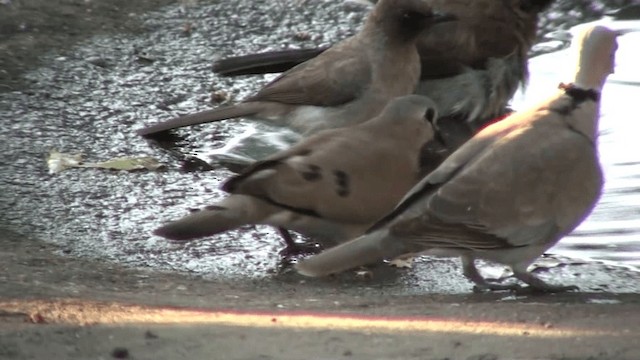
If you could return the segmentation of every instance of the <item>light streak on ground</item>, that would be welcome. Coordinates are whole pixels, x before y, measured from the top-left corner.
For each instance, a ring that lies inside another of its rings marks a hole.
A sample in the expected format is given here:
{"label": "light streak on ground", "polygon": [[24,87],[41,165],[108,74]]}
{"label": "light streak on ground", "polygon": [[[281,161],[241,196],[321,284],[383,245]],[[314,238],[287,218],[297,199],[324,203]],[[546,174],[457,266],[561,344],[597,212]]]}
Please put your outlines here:
{"label": "light streak on ground", "polygon": [[62,300],[58,301],[36,300],[29,301],[19,300],[0,301],[0,311],[11,313],[22,313],[33,322],[84,325],[100,324],[105,325],[144,325],[148,324],[183,325],[211,325],[262,328],[310,330],[338,330],[371,333],[422,333],[426,332],[470,334],[502,336],[527,336],[544,338],[557,337],[616,335],[610,332],[564,327],[551,327],[538,324],[526,323],[480,321],[452,318],[417,316],[373,316],[369,315],[325,313],[317,312],[215,310],[207,309],[145,306],[117,303],[95,302],[83,300]]}

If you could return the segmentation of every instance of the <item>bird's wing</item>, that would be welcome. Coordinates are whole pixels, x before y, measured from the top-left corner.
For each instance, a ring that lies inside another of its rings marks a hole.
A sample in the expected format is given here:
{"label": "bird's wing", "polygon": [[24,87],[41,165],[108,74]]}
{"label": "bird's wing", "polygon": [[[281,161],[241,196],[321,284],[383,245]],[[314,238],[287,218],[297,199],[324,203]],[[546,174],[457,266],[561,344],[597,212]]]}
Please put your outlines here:
{"label": "bird's wing", "polygon": [[481,19],[485,21],[477,21],[469,20],[443,23],[435,25],[421,36],[418,45],[422,68],[421,79],[435,79],[453,76],[461,73],[468,68],[485,68],[488,58],[499,58],[507,56],[517,50],[519,46],[526,46],[510,26],[500,21],[494,21],[490,19]]}
{"label": "bird's wing", "polygon": [[[421,249],[434,247],[455,248],[482,250],[523,246],[542,241],[555,241],[554,235],[560,236],[573,229],[592,208],[599,195],[602,181],[594,146],[587,138],[568,127],[559,114],[541,111],[538,119],[510,129],[507,134],[496,137],[472,157],[469,153],[466,163],[451,164],[448,160],[438,169],[417,186],[395,210],[396,216],[386,220],[394,235],[407,239],[409,249]],[[463,146],[461,150],[470,151],[475,149]]]}
{"label": "bird's wing", "polygon": [[[451,155],[438,167],[426,176],[406,194],[393,210],[374,224],[368,231],[368,233],[386,226],[400,217],[405,216],[408,210],[412,213],[416,211],[416,204],[420,204],[424,198],[426,198],[436,191],[444,184],[455,176],[459,172],[471,163],[475,161],[499,138],[510,131],[516,124],[510,121],[505,120],[491,127],[486,129],[472,138]],[[418,205],[417,212],[422,209]]]}
{"label": "bird's wing", "polygon": [[392,208],[398,201],[417,181],[418,165],[416,148],[411,152],[400,147],[397,140],[376,139],[376,146],[371,146],[371,135],[360,129],[352,128],[348,131],[330,130],[320,133],[294,148],[254,165],[250,169],[227,182],[223,189],[235,193],[254,196],[297,213],[343,222],[371,224]]}
{"label": "bird's wing", "polygon": [[369,85],[371,77],[371,65],[361,47],[350,45],[355,42],[350,38],[329,49],[316,57],[293,68],[279,76],[256,94],[244,101],[272,101],[295,105],[334,106],[338,106],[349,102],[357,98]]}
{"label": "bird's wing", "polygon": [[272,73],[280,73],[288,70],[297,65],[318,55],[327,49],[327,46],[310,49],[290,49],[271,51],[261,53],[235,56],[218,60],[213,65],[213,71],[222,76],[231,76]]}

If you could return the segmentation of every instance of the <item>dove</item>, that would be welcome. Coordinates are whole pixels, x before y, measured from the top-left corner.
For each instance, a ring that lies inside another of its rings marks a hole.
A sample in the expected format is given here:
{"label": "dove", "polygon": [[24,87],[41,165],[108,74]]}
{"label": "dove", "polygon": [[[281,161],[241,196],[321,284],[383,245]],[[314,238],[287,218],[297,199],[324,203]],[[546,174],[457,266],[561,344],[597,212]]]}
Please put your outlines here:
{"label": "dove", "polygon": [[432,11],[431,7],[424,0],[381,0],[370,13],[361,31],[355,35],[333,46],[322,54],[287,71],[265,86],[254,95],[237,104],[179,117],[138,130],[139,135],[152,138],[168,130],[181,127],[239,117],[250,117],[277,125],[287,126],[307,135],[322,129],[348,126],[363,122],[377,115],[391,99],[413,93],[418,81],[420,70],[419,56],[416,47],[416,42],[421,31],[437,23],[452,21],[454,17]]}
{"label": "dove", "polygon": [[602,191],[603,179],[598,157],[597,142],[600,94],[607,76],[613,72],[618,33],[602,26],[594,26],[584,31],[574,42],[579,58],[573,83],[560,85],[558,92],[542,103],[487,127],[478,133],[417,184],[392,211],[359,237],[297,263],[297,272],[309,276],[323,276],[384,259],[416,254],[462,257],[463,274],[479,288],[496,290],[516,288],[518,284],[491,283],[484,279],[475,266],[475,259],[483,259],[510,266],[517,279],[529,285],[532,290],[553,292],[576,289],[576,287],[549,284],[527,271],[527,267],[537,258],[580,224],[593,209]]}
{"label": "dove", "polygon": [[[507,105],[519,86],[524,86],[528,78],[528,53],[535,41],[539,14],[551,4],[554,0],[424,0],[437,10],[455,16],[456,21],[436,23],[422,32],[417,43],[421,61],[421,79],[414,93],[428,96],[436,102],[441,117],[438,121],[439,127],[439,140],[423,151],[423,170],[425,174],[437,167],[445,158],[466,141],[479,129],[507,113]],[[215,71],[223,75],[233,75],[266,72],[279,72],[294,64],[318,56],[324,49],[294,49],[250,55],[220,60],[214,66]],[[404,61],[405,55],[399,54],[388,61],[397,63]]]}
{"label": "dove", "polygon": [[361,234],[377,220],[393,209],[397,203],[419,180],[419,153],[422,146],[434,137],[432,123],[437,116],[437,109],[431,99],[416,95],[406,95],[392,100],[379,116],[354,126],[320,131],[289,148],[257,162],[240,174],[230,178],[222,187],[229,195],[218,203],[158,228],[154,234],[173,240],[187,240],[210,236],[248,224],[263,224],[296,231],[320,241],[327,239],[328,244],[347,240]]}

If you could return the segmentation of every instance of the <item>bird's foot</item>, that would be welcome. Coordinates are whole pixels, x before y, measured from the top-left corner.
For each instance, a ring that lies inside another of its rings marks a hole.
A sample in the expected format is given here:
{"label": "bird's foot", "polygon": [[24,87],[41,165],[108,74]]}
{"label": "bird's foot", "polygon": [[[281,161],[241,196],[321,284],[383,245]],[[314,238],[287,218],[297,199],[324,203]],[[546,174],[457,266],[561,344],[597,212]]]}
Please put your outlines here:
{"label": "bird's foot", "polygon": [[548,293],[557,293],[571,291],[576,291],[580,289],[574,285],[565,286],[567,285],[555,285],[549,284],[530,273],[526,272],[514,272],[514,276],[520,280],[530,285],[522,290],[528,293],[535,293],[539,294]]}
{"label": "bird's foot", "polygon": [[280,250],[279,254],[282,258],[290,260],[309,255],[318,254],[321,250],[320,244],[315,243],[289,243],[281,250]]}
{"label": "bird's foot", "polygon": [[490,291],[516,291],[522,288],[519,284],[504,284],[497,280],[487,279],[483,278],[475,266],[473,258],[462,257],[463,267],[463,273],[467,279],[471,280],[475,284],[472,290],[476,293]]}
{"label": "bird's foot", "polygon": [[319,244],[313,243],[293,243],[287,243],[286,247],[279,252],[280,258],[277,264],[276,269],[276,273],[283,274],[293,270],[293,266],[300,258],[319,253],[322,249]]}
{"label": "bird's foot", "polygon": [[280,251],[279,254],[284,260],[289,261],[296,259],[303,256],[316,254],[320,252],[322,249],[319,244],[312,242],[299,243],[295,241],[291,233],[286,229],[278,227],[277,230],[279,234],[285,243],[285,248]]}

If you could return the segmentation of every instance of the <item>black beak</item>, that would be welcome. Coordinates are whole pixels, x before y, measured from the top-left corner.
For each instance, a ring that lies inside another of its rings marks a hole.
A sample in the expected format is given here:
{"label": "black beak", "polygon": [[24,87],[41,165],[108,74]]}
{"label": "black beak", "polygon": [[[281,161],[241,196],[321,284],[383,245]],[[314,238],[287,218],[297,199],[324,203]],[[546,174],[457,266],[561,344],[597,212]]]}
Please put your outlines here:
{"label": "black beak", "polygon": [[434,11],[431,17],[432,24],[433,23],[441,23],[446,22],[458,20],[457,19],[456,15],[435,11]]}
{"label": "black beak", "polygon": [[437,124],[437,115],[436,111],[432,108],[427,108],[426,113],[425,111],[424,117],[432,126],[434,130],[436,133],[438,129]]}

